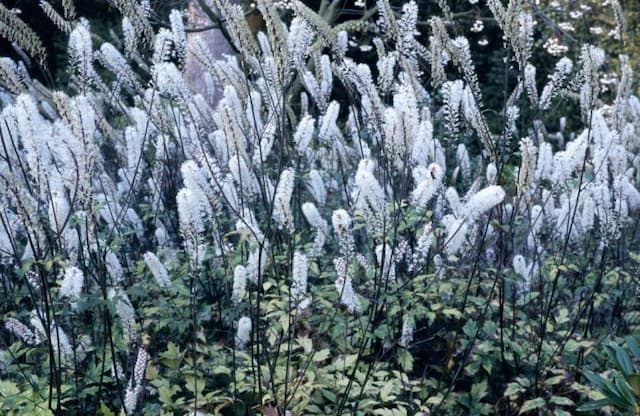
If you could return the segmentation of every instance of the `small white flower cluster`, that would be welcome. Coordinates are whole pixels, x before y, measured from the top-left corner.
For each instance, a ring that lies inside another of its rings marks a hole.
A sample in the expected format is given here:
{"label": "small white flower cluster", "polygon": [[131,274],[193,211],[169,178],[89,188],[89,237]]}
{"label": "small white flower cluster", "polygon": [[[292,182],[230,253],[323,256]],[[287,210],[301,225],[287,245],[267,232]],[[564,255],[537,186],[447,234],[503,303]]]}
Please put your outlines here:
{"label": "small white flower cluster", "polygon": [[569,48],[564,44],[556,37],[549,37],[545,42],[543,46],[548,53],[554,56],[563,56],[568,52]]}
{"label": "small white flower cluster", "polygon": [[484,29],[484,24],[482,20],[476,19],[473,24],[470,30],[471,32],[478,33],[482,32]]}

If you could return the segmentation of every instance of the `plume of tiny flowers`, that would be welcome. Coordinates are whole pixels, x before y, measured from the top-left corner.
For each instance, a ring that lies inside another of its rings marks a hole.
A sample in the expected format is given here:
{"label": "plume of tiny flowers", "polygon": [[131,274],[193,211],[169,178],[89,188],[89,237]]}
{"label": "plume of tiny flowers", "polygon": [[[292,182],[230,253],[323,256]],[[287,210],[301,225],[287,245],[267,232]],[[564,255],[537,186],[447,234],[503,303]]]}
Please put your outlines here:
{"label": "plume of tiny flowers", "polygon": [[122,291],[111,288],[108,291],[107,296],[109,300],[115,303],[115,310],[116,314],[120,319],[123,331],[123,336],[126,343],[128,343],[135,338],[135,311],[126,293]]}
{"label": "plume of tiny flowers", "polygon": [[353,254],[355,247],[350,229],[351,225],[351,218],[347,211],[342,209],[334,210],[332,217],[332,226],[338,237],[340,243],[342,256],[348,257]]}
{"label": "plume of tiny flowers", "polygon": [[285,227],[292,234],[295,230],[293,215],[290,205],[291,198],[293,193],[295,178],[295,174],[293,169],[284,169],[280,176],[276,190],[274,204],[273,218],[280,227]]}
{"label": "plume of tiny flowers", "polygon": [[183,19],[182,20],[182,15],[179,11],[174,9],[170,13],[169,17],[171,28],[171,32],[173,44],[174,51],[175,55],[179,62],[183,62],[185,58],[186,54],[186,49],[187,43]]}
{"label": "plume of tiny flowers", "polygon": [[524,278],[524,280],[520,286],[521,290],[526,290],[530,288],[533,276],[535,270],[534,263],[527,264],[527,262],[522,255],[516,255],[513,259],[513,268],[515,273],[518,274]]}
{"label": "plume of tiny flowers", "polygon": [[488,211],[503,201],[506,194],[502,187],[497,185],[492,185],[481,190],[474,194],[468,201],[465,207],[465,210],[470,218],[474,218]]}
{"label": "plume of tiny flowers", "polygon": [[531,50],[533,45],[534,21],[531,14],[524,12],[520,12],[518,16],[518,28],[517,41],[514,39],[513,45],[517,60],[521,68],[525,68],[528,61],[531,55]]}
{"label": "plume of tiny flowers", "polygon": [[432,163],[426,170],[423,166],[418,166],[413,169],[413,175],[416,186],[411,195],[411,203],[418,209],[424,209],[435,194],[442,185],[443,172],[442,169],[438,164]]}
{"label": "plume of tiny flowers", "polygon": [[410,316],[405,316],[403,319],[403,323],[399,345],[406,348],[413,341],[414,331],[414,323]]}
{"label": "plume of tiny flowers", "polygon": [[305,155],[307,159],[312,160],[313,150],[310,146],[312,141],[315,128],[315,120],[311,115],[306,115],[299,121],[298,125],[294,134],[294,140],[299,153]]}
{"label": "plume of tiny flowers", "polygon": [[300,309],[306,309],[309,305],[311,300],[310,297],[306,297],[308,281],[308,261],[307,256],[297,250],[294,254],[292,268],[292,274],[291,297],[294,304]]}
{"label": "plume of tiny flowers", "polygon": [[312,169],[309,173],[309,177],[307,183],[307,188],[316,201],[317,204],[321,207],[325,206],[326,201],[327,193],[321,173],[317,169]]}
{"label": "plume of tiny flowers", "polygon": [[79,75],[81,80],[86,83],[89,83],[96,80],[97,76],[93,66],[93,54],[91,36],[88,26],[88,22],[86,20],[76,26],[69,36],[69,41],[68,46],[70,61],[75,70]]}
{"label": "plume of tiny flowers", "polygon": [[383,189],[374,175],[374,162],[370,159],[362,159],[359,163],[355,178],[355,182],[357,190],[357,195],[359,203],[359,207],[362,209],[371,209],[373,213],[380,213],[384,212],[385,198],[384,190]]}
{"label": "plume of tiny flowers", "polygon": [[528,63],[527,64],[524,73],[524,86],[527,93],[531,102],[536,107],[539,99],[536,84],[536,67]]}
{"label": "plume of tiny flowers", "polygon": [[156,255],[152,252],[146,252],[143,256],[144,261],[158,285],[163,288],[169,287],[171,284],[169,277],[168,272],[165,267]]}
{"label": "plume of tiny flowers", "polygon": [[244,297],[246,292],[247,276],[247,271],[245,267],[241,265],[237,265],[234,269],[234,275],[231,300],[234,304],[238,304]]}
{"label": "plume of tiny flowers", "polygon": [[200,201],[191,189],[187,188],[183,188],[178,193],[177,198],[177,203],[180,231],[184,239],[185,248],[194,264],[199,265],[204,258],[204,253],[200,241],[200,235],[204,232],[205,228],[203,217],[200,208]]}
{"label": "plume of tiny flowers", "polygon": [[[57,323],[53,322],[49,331],[50,337],[49,342],[56,353],[59,353],[63,362],[66,362],[69,357],[73,352],[73,348],[72,348],[68,337],[61,327]],[[30,322],[31,326],[36,329],[36,338],[43,337],[45,340],[47,335],[43,323],[33,310]]]}
{"label": "plume of tiny flowers", "polygon": [[153,66],[153,78],[154,84],[161,95],[163,95],[180,100],[183,105],[187,103],[190,96],[190,92],[180,71],[173,63],[167,62],[162,62]]}
{"label": "plume of tiny flowers", "polygon": [[129,18],[125,16],[122,20],[122,29],[124,41],[124,46],[126,56],[130,56],[136,51],[137,39],[137,33],[134,27]]}
{"label": "plume of tiny flowers", "polygon": [[545,86],[540,97],[539,106],[541,110],[546,110],[551,106],[551,101],[562,87],[567,77],[572,70],[573,66],[573,62],[567,57],[564,57],[556,63],[555,71],[548,82]]}
{"label": "plume of tiny flowers", "polygon": [[493,163],[489,163],[486,168],[486,175],[487,183],[490,185],[494,185],[496,184],[497,176],[497,169],[495,164]]}
{"label": "plume of tiny flowers", "polygon": [[453,215],[447,215],[442,218],[442,222],[445,227],[445,251],[448,256],[454,256],[459,252],[466,240],[466,235],[468,231],[468,226],[464,219],[455,218]]}
{"label": "plume of tiny flowers", "polygon": [[315,35],[313,30],[303,17],[296,16],[292,20],[289,29],[289,33],[287,39],[287,48],[289,52],[289,60],[292,66],[296,68],[302,68],[306,57],[309,51],[309,47],[313,41]]}
{"label": "plume of tiny flowers", "polygon": [[538,151],[537,164],[535,172],[535,180],[551,179],[553,172],[553,168],[554,158],[552,148],[550,144],[546,142],[540,143]]}
{"label": "plume of tiny flowers", "polygon": [[112,250],[108,249],[105,256],[105,265],[110,277],[113,281],[113,283],[119,283],[123,281],[124,275],[124,271],[118,258]]}
{"label": "plume of tiny flowers", "polygon": [[316,235],[314,240],[312,252],[314,256],[318,256],[321,252],[323,246],[324,246],[328,232],[328,224],[321,216],[315,205],[311,202],[305,202],[302,206],[302,211],[309,224],[316,228]]}
{"label": "plume of tiny flowers", "polygon": [[133,373],[129,381],[124,400],[124,408],[127,414],[134,414],[136,409],[138,406],[138,402],[144,389],[144,384],[145,374],[148,357],[146,350],[142,347],[139,347]]}
{"label": "plume of tiny flowers", "polygon": [[110,71],[115,75],[118,83],[124,83],[124,85],[130,88],[141,88],[134,73],[128,63],[126,59],[111,43],[106,42],[101,45],[98,57],[101,63]]}
{"label": "plume of tiny flowers", "polygon": [[394,255],[393,250],[388,243],[377,245],[375,250],[376,258],[378,265],[380,265],[382,269],[381,273],[384,281],[387,282],[392,282],[396,280],[396,275],[394,265]]}
{"label": "plume of tiny flowers", "polygon": [[5,320],[4,327],[18,338],[27,345],[34,346],[40,343],[41,341],[37,333],[35,333],[27,326],[18,320],[14,318],[9,318]]}
{"label": "plume of tiny flowers", "polygon": [[424,228],[417,242],[412,258],[411,262],[409,265],[409,271],[416,270],[425,264],[428,258],[429,251],[434,240],[433,230],[431,224],[427,223]]}
{"label": "plume of tiny flowers", "polygon": [[353,288],[351,279],[348,275],[347,270],[347,264],[344,258],[334,258],[334,265],[338,276],[335,282],[336,289],[340,297],[340,301],[347,309],[349,313],[360,313],[360,302]]}
{"label": "plume of tiny flowers", "polygon": [[518,171],[518,182],[517,186],[518,194],[526,193],[530,186],[535,176],[536,160],[538,150],[529,137],[525,137],[520,140],[519,149],[520,149],[521,161],[520,167]]}
{"label": "plume of tiny flowers", "polygon": [[71,305],[74,306],[76,301],[79,299],[82,291],[84,280],[83,272],[78,268],[74,266],[65,268],[63,279],[60,286],[59,294],[60,298],[68,298],[72,302]]}
{"label": "plume of tiny flowers", "polygon": [[238,320],[237,324],[237,328],[235,338],[235,342],[236,348],[242,350],[246,349],[251,337],[252,325],[251,319],[247,316],[243,316]]}
{"label": "plume of tiny flowers", "polygon": [[583,83],[580,92],[580,102],[583,118],[585,120],[589,120],[590,111],[595,108],[600,88],[599,78],[598,74],[599,68],[603,65],[605,57],[604,50],[592,45],[583,45],[581,53],[582,69],[581,74],[583,78]]}
{"label": "plume of tiny flowers", "polygon": [[259,284],[259,277],[263,276],[267,265],[268,249],[269,246],[267,241],[264,241],[261,245],[250,253],[249,256],[246,267],[247,279],[254,283]]}

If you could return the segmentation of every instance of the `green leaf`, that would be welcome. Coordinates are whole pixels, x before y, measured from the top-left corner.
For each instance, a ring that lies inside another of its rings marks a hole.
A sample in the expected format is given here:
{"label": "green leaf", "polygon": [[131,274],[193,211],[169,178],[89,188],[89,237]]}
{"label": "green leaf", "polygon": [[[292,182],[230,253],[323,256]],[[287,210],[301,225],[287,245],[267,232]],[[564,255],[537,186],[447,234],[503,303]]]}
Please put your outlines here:
{"label": "green leaf", "polygon": [[560,383],[567,378],[563,375],[558,375],[549,378],[544,381],[545,384],[548,385],[555,385]]}
{"label": "green leaf", "polygon": [[625,376],[627,376],[635,372],[635,370],[630,358],[626,351],[621,347],[616,345],[615,348],[616,356],[616,360]]}
{"label": "green leaf", "polygon": [[472,338],[474,337],[478,327],[475,321],[471,320],[468,320],[465,324],[462,329],[464,333],[467,337]]}
{"label": "green leaf", "polygon": [[606,399],[600,399],[602,400],[597,400],[588,402],[580,406],[576,409],[579,412],[586,412],[595,411],[600,409],[608,405],[609,405],[609,401]]}
{"label": "green leaf", "polygon": [[635,408],[637,403],[632,390],[628,383],[621,377],[618,376],[614,378],[614,384],[616,387],[617,391],[622,397],[626,405],[622,407],[630,409]]}
{"label": "green leaf", "polygon": [[381,388],[380,393],[380,397],[383,402],[387,402],[394,401],[396,397],[396,396],[392,394],[394,387],[395,387],[393,383],[385,383],[385,385]]}
{"label": "green leaf", "polygon": [[564,406],[573,406],[576,404],[570,399],[565,397],[559,396],[553,396],[550,398],[550,402],[557,405]]}
{"label": "green leaf", "polygon": [[520,414],[539,408],[545,405],[545,400],[542,398],[535,398],[537,399],[533,399],[525,401],[522,406],[519,413]]}
{"label": "green leaf", "polygon": [[508,384],[506,389],[503,394],[503,396],[507,397],[511,397],[519,393],[527,391],[526,390],[526,389],[518,383],[514,382]]}
{"label": "green leaf", "polygon": [[640,345],[637,338],[633,336],[630,336],[626,338],[626,342],[632,352],[636,358],[636,359],[640,360]]}
{"label": "green leaf", "polygon": [[455,319],[459,319],[462,317],[462,313],[458,310],[453,308],[447,308],[441,311],[446,316],[451,317]]}
{"label": "green leaf", "polygon": [[486,379],[479,383],[474,383],[471,388],[471,396],[474,400],[478,402],[487,395],[487,381]]}
{"label": "green leaf", "polygon": [[330,350],[328,349],[324,349],[317,352],[313,355],[313,360],[314,362],[318,362],[326,360],[330,355]]}
{"label": "green leaf", "polygon": [[411,371],[413,367],[413,361],[414,363],[413,357],[409,351],[405,349],[402,348],[398,350],[398,361],[404,371],[407,372]]}
{"label": "green leaf", "polygon": [[619,408],[625,409],[629,405],[626,401],[617,390],[616,386],[611,382],[604,379],[599,375],[587,370],[584,373],[585,377],[593,384],[594,384],[601,393],[604,394],[611,403]]}
{"label": "green leaf", "polygon": [[635,373],[637,374],[631,374],[626,377],[626,380],[629,384],[636,395],[640,397],[640,374]]}
{"label": "green leaf", "polygon": [[102,403],[101,402],[99,411],[102,416],[115,416],[115,413],[110,409],[108,407],[105,403]]}

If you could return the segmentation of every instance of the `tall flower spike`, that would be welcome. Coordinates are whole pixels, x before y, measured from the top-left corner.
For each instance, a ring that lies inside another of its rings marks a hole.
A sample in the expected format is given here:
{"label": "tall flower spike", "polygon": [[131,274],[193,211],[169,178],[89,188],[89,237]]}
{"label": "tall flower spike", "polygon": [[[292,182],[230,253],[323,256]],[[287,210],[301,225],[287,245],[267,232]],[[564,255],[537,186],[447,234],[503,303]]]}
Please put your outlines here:
{"label": "tall flower spike", "polygon": [[65,269],[62,281],[60,287],[59,296],[62,298],[68,298],[74,306],[75,303],[80,297],[82,291],[84,280],[84,275],[82,271],[76,267],[72,266]]}
{"label": "tall flower spike", "polygon": [[5,329],[13,334],[21,340],[27,345],[34,346],[40,343],[41,341],[38,335],[32,331],[29,327],[25,325],[21,322],[14,318],[6,318],[4,325]]}
{"label": "tall flower spike", "polygon": [[159,287],[165,288],[170,286],[171,284],[168,273],[165,267],[159,259],[154,253],[150,252],[146,252],[143,256],[144,261],[147,266],[151,272],[152,275]]}
{"label": "tall flower spike", "polygon": [[293,169],[285,169],[281,174],[276,190],[274,202],[274,206],[273,217],[280,227],[285,227],[292,234],[295,230],[293,216],[290,205],[294,187],[295,175]]}
{"label": "tall flower spike", "polygon": [[128,387],[125,393],[124,403],[124,407],[127,414],[134,414],[138,406],[138,403],[144,389],[144,383],[146,367],[148,356],[146,351],[143,347],[139,347],[133,373],[129,381]]}
{"label": "tall flower spike", "polygon": [[237,325],[237,329],[235,338],[235,342],[236,348],[241,350],[246,349],[247,345],[251,339],[252,323],[250,317],[244,316],[238,320]]}
{"label": "tall flower spike", "polygon": [[296,251],[294,254],[292,266],[292,274],[291,297],[294,304],[300,309],[304,309],[308,307],[311,299],[306,296],[308,281],[308,261],[307,256],[300,252]]}
{"label": "tall flower spike", "polygon": [[506,194],[502,187],[495,185],[484,188],[472,196],[467,203],[464,210],[470,218],[474,218],[488,211],[503,201]]}
{"label": "tall flower spike", "polygon": [[442,218],[442,222],[445,226],[445,235],[444,248],[448,256],[454,256],[459,252],[466,240],[466,235],[468,231],[468,226],[464,219],[458,219],[451,215],[447,215]]}
{"label": "tall flower spike", "polygon": [[359,163],[355,178],[355,182],[357,189],[360,202],[360,208],[370,208],[374,214],[380,214],[384,212],[385,198],[385,194],[383,189],[374,175],[374,161],[370,159],[362,159]]}
{"label": "tall flower spike", "polygon": [[320,171],[313,169],[309,171],[309,177],[307,183],[307,187],[309,191],[316,201],[317,204],[321,207],[325,206],[327,196],[327,192]]}
{"label": "tall flower spike", "polygon": [[302,18],[297,16],[292,19],[289,29],[287,40],[287,48],[289,52],[289,60],[292,66],[296,68],[302,68],[310,47],[315,35],[309,24]]}
{"label": "tall flower spike", "polygon": [[[549,109],[552,100],[563,86],[566,79],[572,70],[573,66],[573,62],[567,57],[564,57],[556,63],[555,71],[548,82],[543,89],[540,97],[539,106],[540,110],[545,110]],[[528,89],[531,88],[529,85]]]}
{"label": "tall flower spike", "polygon": [[598,96],[600,89],[600,85],[598,73],[600,68],[604,64],[605,54],[603,49],[591,45],[583,45],[581,55],[583,83],[580,92],[580,103],[582,111],[583,120],[588,121],[590,118],[589,114],[596,107]]}
{"label": "tall flower spike", "polygon": [[403,322],[399,344],[404,347],[407,348],[413,339],[414,333],[414,323],[410,316],[404,316]]}
{"label": "tall flower spike", "polygon": [[182,14],[176,10],[172,10],[169,16],[170,23],[171,27],[171,33],[172,37],[175,56],[178,60],[178,62],[184,62],[186,54],[186,37],[183,19],[182,18]]}
{"label": "tall flower spike", "polygon": [[413,175],[416,186],[411,195],[411,203],[418,209],[424,209],[435,194],[442,185],[443,173],[441,167],[437,164],[431,163],[427,169],[426,169],[421,166],[414,168]]}
{"label": "tall flower spike", "polygon": [[302,206],[302,211],[309,224],[316,228],[316,236],[314,240],[312,253],[316,256],[320,254],[328,233],[328,224],[321,216],[316,206],[311,202],[305,202]]}
{"label": "tall flower spike", "polygon": [[455,81],[448,81],[443,85],[442,92],[446,104],[443,108],[446,119],[447,139],[451,141],[456,138],[459,126],[459,113],[462,100],[462,96],[464,84],[460,79]]}
{"label": "tall flower spike", "polygon": [[335,282],[335,286],[339,296],[340,296],[340,303],[346,307],[349,313],[359,313],[361,308],[359,300],[353,288],[351,278],[347,272],[347,264],[344,258],[341,257],[334,259],[334,265],[338,276]]}
{"label": "tall flower spike", "polygon": [[88,22],[84,21],[76,25],[69,37],[69,42],[68,47],[71,65],[78,74],[81,81],[87,85],[95,81],[97,77],[93,65],[93,54],[91,36],[88,26]]}
{"label": "tall flower spike", "polygon": [[238,304],[244,297],[246,292],[247,276],[247,271],[245,267],[241,265],[237,265],[234,269],[233,281],[232,294],[231,299],[234,304]]}

